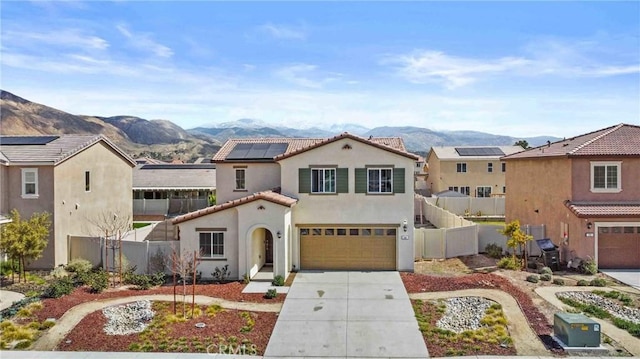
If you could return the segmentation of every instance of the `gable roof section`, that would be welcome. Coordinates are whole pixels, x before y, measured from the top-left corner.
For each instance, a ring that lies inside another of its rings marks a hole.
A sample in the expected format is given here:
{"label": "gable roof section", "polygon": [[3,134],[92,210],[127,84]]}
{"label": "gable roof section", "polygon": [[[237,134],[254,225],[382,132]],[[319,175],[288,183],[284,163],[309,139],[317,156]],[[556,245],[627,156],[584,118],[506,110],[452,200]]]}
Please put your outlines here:
{"label": "gable roof section", "polygon": [[593,217],[635,217],[640,218],[640,202],[577,202],[565,201],[565,206],[570,210],[578,217],[582,218]]}
{"label": "gable roof section", "polygon": [[280,194],[278,189],[274,189],[255,193],[238,199],[226,202],[225,203],[209,207],[183,215],[177,217],[172,220],[172,224],[177,224],[214,213],[222,211],[259,200],[264,200],[284,206],[291,207],[297,202],[297,199]]}
{"label": "gable roof section", "polygon": [[567,157],[584,156],[640,156],[640,126],[625,124],[619,124],[614,126],[609,127],[578,136],[537,147],[518,153],[511,155],[507,155],[502,159],[536,158],[569,156]]}
{"label": "gable roof section", "polygon": [[407,151],[401,138],[397,137],[382,137],[366,139],[345,132],[345,133],[329,138],[321,139],[315,138],[264,138],[232,139],[228,140],[214,156],[212,161],[217,163],[222,162],[245,162],[242,160],[231,160],[227,159],[228,155],[232,152],[236,145],[240,143],[247,144],[269,144],[284,143],[288,144],[287,148],[284,153],[275,156],[271,159],[265,160],[271,162],[276,161],[296,155],[342,139],[347,138],[407,157],[417,160],[418,156],[412,154]]}
{"label": "gable roof section", "polygon": [[[17,138],[22,136],[0,136],[0,151],[9,164],[27,164],[32,163],[57,165],[95,144],[102,141],[110,147],[133,167],[135,163],[130,157],[103,135],[61,135],[57,138],[44,144],[38,145],[4,145],[2,139],[6,137]],[[25,136],[33,138],[38,136]]]}
{"label": "gable roof section", "polygon": [[133,172],[133,190],[214,190],[216,187],[216,168],[214,164],[147,164],[135,168]]}
{"label": "gable roof section", "polygon": [[445,160],[492,160],[499,159],[504,155],[488,155],[484,154],[476,155],[469,155],[461,156],[457,149],[492,149],[496,148],[502,151],[506,155],[522,152],[524,149],[520,146],[433,146],[430,151],[428,157],[432,154],[436,155],[441,161]]}

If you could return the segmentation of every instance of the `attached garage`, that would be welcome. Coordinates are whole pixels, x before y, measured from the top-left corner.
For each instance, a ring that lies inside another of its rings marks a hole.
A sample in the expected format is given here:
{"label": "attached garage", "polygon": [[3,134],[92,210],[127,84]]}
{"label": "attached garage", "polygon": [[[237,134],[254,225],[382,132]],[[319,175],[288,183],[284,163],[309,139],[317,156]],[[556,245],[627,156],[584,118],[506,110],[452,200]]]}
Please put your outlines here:
{"label": "attached garage", "polygon": [[397,227],[350,225],[320,226],[309,226],[301,225],[299,228],[301,269],[306,270],[397,270],[396,255]]}
{"label": "attached garage", "polygon": [[640,227],[630,226],[615,226],[602,227],[598,227],[598,267],[605,269],[640,269]]}

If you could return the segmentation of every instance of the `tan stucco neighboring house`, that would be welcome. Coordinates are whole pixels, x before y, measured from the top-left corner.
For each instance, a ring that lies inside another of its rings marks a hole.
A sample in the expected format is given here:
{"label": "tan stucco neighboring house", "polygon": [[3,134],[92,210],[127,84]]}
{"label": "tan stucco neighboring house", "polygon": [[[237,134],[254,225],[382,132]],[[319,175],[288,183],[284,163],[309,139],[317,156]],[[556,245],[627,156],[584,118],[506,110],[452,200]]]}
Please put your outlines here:
{"label": "tan stucco neighboring house", "polygon": [[620,124],[539,147],[502,158],[508,165],[506,180],[509,193],[506,199],[506,221],[520,220],[521,224],[545,225],[547,234],[560,249],[562,262],[578,257],[584,259],[592,257],[600,268],[627,268],[640,269],[640,126]]}
{"label": "tan stucco neighboring house", "polygon": [[291,270],[302,269],[413,270],[414,169],[417,157],[407,151],[401,138],[363,138],[345,133],[328,139],[240,139],[227,141],[215,156],[218,205],[174,218],[174,224],[178,225],[182,250],[188,253],[200,251],[202,261],[198,269],[209,278],[215,267],[229,266],[232,278],[252,277],[265,265],[273,265],[273,275],[286,276]]}
{"label": "tan stucco neighboring house", "polygon": [[433,146],[429,152],[427,158],[428,171],[427,186],[431,193],[437,193],[449,190],[459,192],[472,197],[489,197],[499,195],[505,195],[507,189],[505,182],[506,163],[499,159],[503,156],[523,151],[523,147],[517,146]]}
{"label": "tan stucco neighboring house", "polygon": [[38,269],[49,269],[68,262],[68,235],[94,235],[95,231],[88,222],[107,212],[132,218],[131,194],[133,161],[107,138],[100,135],[61,135],[59,136],[0,136],[0,213],[7,213],[16,208],[23,217],[29,218],[33,213],[46,211],[51,214],[52,225],[50,229],[49,241],[42,258],[32,263],[29,268]]}

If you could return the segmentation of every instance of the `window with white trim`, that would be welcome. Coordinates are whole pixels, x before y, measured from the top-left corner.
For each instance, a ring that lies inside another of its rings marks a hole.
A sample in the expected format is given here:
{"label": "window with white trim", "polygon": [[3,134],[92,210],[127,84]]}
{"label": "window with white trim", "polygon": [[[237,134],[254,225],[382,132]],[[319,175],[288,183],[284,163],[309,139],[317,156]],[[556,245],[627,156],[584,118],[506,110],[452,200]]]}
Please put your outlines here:
{"label": "window with white trim", "polygon": [[506,172],[506,162],[502,162],[501,164],[501,168],[502,172]]}
{"label": "window with white trim", "polygon": [[488,173],[492,173],[493,171],[493,163],[487,163],[487,171]]}
{"label": "window with white trim", "polygon": [[199,243],[200,253],[203,258],[224,258],[224,232],[199,232]]}
{"label": "window with white trim", "polygon": [[470,195],[470,187],[468,186],[461,186],[460,189],[460,193],[467,195]]}
{"label": "window with white trim", "polygon": [[235,189],[238,190],[246,190],[246,171],[243,167],[242,169],[235,169]]}
{"label": "window with white trim", "polygon": [[619,192],[622,190],[621,185],[621,162],[608,161],[606,162],[591,162],[591,192]]}
{"label": "window with white trim", "polygon": [[336,193],[336,168],[317,168],[315,169],[311,169],[311,193]]}
{"label": "window with white trim", "polygon": [[467,171],[467,164],[465,163],[457,163],[456,166],[456,172],[461,173],[466,173]]}
{"label": "window with white trim", "polygon": [[367,190],[368,193],[393,193],[393,170],[390,168],[367,168],[367,181],[368,185]]}
{"label": "window with white trim", "polygon": [[476,190],[476,197],[481,197],[479,198],[486,197],[491,197],[491,187],[489,186],[478,186]]}
{"label": "window with white trim", "polygon": [[22,197],[27,198],[37,198],[39,194],[38,191],[38,168],[22,168]]}

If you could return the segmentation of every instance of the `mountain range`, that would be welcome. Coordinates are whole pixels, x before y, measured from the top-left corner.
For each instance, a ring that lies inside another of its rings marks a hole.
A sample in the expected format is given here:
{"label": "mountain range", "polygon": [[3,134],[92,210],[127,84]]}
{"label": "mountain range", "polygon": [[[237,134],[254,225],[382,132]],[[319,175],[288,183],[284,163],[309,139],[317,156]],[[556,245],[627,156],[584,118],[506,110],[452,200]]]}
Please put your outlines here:
{"label": "mountain range", "polygon": [[343,132],[348,132],[365,137],[402,137],[408,150],[425,155],[432,146],[475,145],[511,145],[520,140],[525,140],[533,147],[559,138],[546,136],[519,138],[474,131],[436,131],[419,127],[377,127],[372,129],[356,124],[336,124],[321,128],[317,127],[301,129],[272,125],[256,119],[240,119],[236,121],[221,123],[207,127],[198,127],[186,130],[168,120],[149,120],[132,116],[122,116],[104,117],[96,115],[75,115],[40,104],[35,103],[6,91],[0,91],[0,132],[4,135],[86,134],[103,134],[134,157],[145,156],[163,160],[181,159],[188,162],[199,157],[210,158],[220,147],[223,142],[230,138],[259,137],[306,137],[321,138],[330,137]]}

